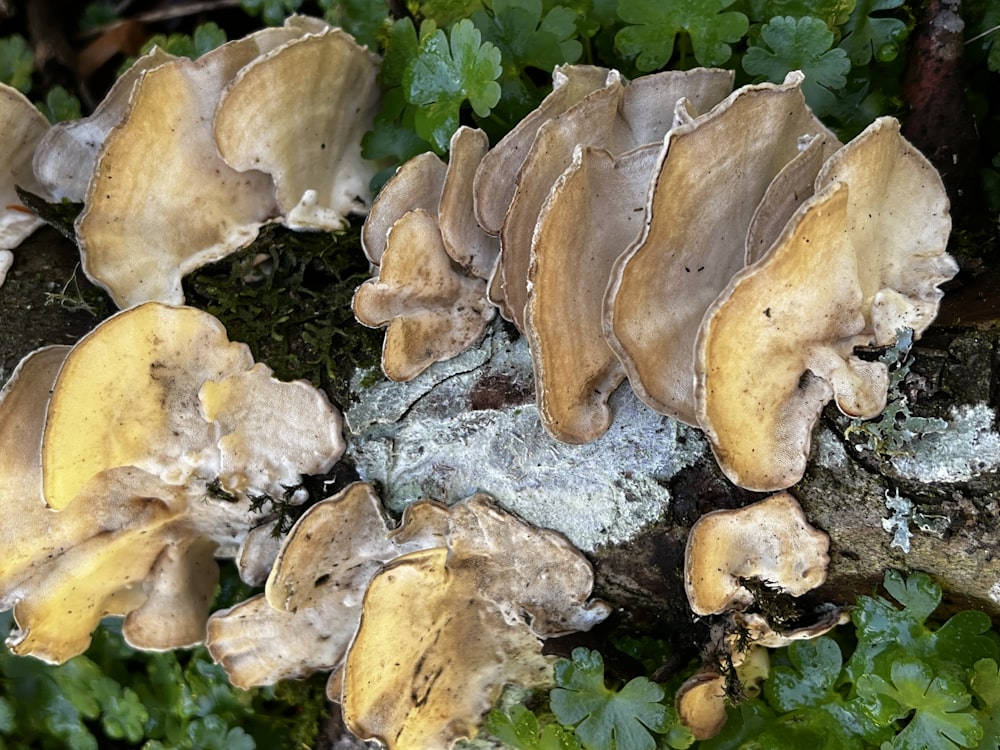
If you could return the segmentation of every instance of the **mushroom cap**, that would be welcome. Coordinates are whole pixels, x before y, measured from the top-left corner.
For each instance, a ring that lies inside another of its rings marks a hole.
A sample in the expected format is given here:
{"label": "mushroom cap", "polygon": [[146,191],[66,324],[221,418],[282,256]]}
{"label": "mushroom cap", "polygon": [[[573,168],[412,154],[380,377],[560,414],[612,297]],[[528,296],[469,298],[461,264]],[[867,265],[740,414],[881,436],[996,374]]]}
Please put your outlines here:
{"label": "mushroom cap", "polygon": [[399,381],[410,380],[435,362],[448,359],[463,351],[482,336],[496,309],[486,301],[486,281],[466,274],[454,262],[445,250],[437,220],[425,209],[415,209],[403,215],[392,227],[378,276],[363,283],[355,292],[353,303],[354,314],[362,324],[372,327],[387,325],[382,351],[382,369],[388,378]]}
{"label": "mushroom cap", "polygon": [[696,111],[702,111],[718,103],[732,88],[732,71],[694,69],[689,71],[670,71],[642,77],[626,85],[615,71],[608,75],[607,85],[586,96],[563,113],[540,126],[517,177],[517,187],[501,229],[502,250],[500,264],[505,301],[505,313],[522,332],[524,308],[527,299],[527,277],[534,231],[541,209],[554,182],[571,164],[575,147],[579,144],[604,148],[615,155],[652,143],[658,143],[673,126],[677,103],[684,97]]}
{"label": "mushroom cap", "polygon": [[473,180],[479,165],[489,149],[489,141],[485,131],[462,126],[453,135],[450,141],[449,159],[438,210],[438,219],[444,247],[451,258],[463,268],[476,277],[488,279],[497,263],[499,255],[499,242],[497,238],[486,233],[475,220],[473,200]]}
{"label": "mushroom cap", "polygon": [[32,212],[18,209],[21,201],[14,188],[18,186],[36,193],[44,193],[44,189],[35,178],[31,168],[31,163],[38,143],[50,127],[48,120],[23,94],[8,85],[0,83],[0,131],[3,135],[0,151],[0,249],[8,249],[16,247],[29,235],[45,223]]}
{"label": "mushroom cap", "polygon": [[16,655],[31,655],[52,663],[61,663],[87,649],[91,633],[106,614],[120,614],[141,604],[145,597],[141,586],[159,556],[163,541],[173,537],[174,521],[187,505],[177,488],[168,488],[152,475],[129,466],[102,472],[85,485],[70,506],[59,512],[49,511],[48,526],[37,530],[32,539],[46,541],[34,544],[34,558],[20,576],[0,589],[0,600],[12,605],[16,626],[6,643]]}
{"label": "mushroom cap", "polygon": [[479,493],[451,506],[446,544],[451,551],[449,567],[456,570],[468,568],[482,597],[501,610],[508,622],[525,621],[536,635],[542,638],[554,637],[577,631],[587,631],[608,617],[611,610],[602,600],[590,600],[594,581],[592,566],[585,556],[558,532],[533,526],[498,507],[492,497],[484,493]]}
{"label": "mushroom cap", "polygon": [[366,213],[371,200],[369,182],[381,166],[361,157],[361,137],[370,127],[382,100],[376,81],[380,58],[357,44],[348,33],[338,28],[327,28],[320,32],[296,38],[243,66],[224,92],[215,113],[214,130],[219,152],[229,166],[239,171],[258,170],[270,174],[274,181],[277,204],[286,225],[294,229],[340,230],[348,213]]}
{"label": "mushroom cap", "polygon": [[717,735],[727,721],[726,704],[725,676],[711,669],[703,669],[691,676],[678,688],[675,699],[675,706],[681,723],[690,730],[695,740],[699,741],[709,739]]}
{"label": "mushroom cap", "polygon": [[781,86],[768,83],[742,87],[708,113],[669,132],[651,185],[643,235],[616,261],[606,295],[606,336],[622,362],[635,393],[651,408],[688,424],[696,424],[692,353],[702,316],[735,273],[744,266],[747,230],[756,209],[779,170],[798,154],[801,136],[829,132],[807,107],[801,91],[802,75],[792,73]]}
{"label": "mushroom cap", "polygon": [[418,155],[403,163],[386,183],[376,197],[362,228],[361,237],[362,246],[367,257],[375,265],[380,265],[388,242],[388,234],[397,220],[414,209],[423,209],[432,215],[436,215],[439,207],[447,166],[435,153],[430,151]]}
{"label": "mushroom cap", "polygon": [[786,488],[801,479],[808,458],[812,429],[824,405],[834,396],[841,410],[852,416],[873,417],[885,407],[888,384],[887,367],[881,362],[865,362],[853,356],[854,346],[871,343],[865,327],[855,252],[847,231],[848,188],[839,182],[818,193],[801,206],[768,253],[759,261],[736,274],[707,311],[697,336],[695,356],[697,420],[709,439],[721,468],[734,483],[746,488],[764,491]]}
{"label": "mushroom cap", "polygon": [[799,596],[823,583],[829,561],[828,553],[829,539],[826,534],[810,526],[798,502],[786,491],[743,508],[714,511],[704,515],[692,526],[686,545],[684,572],[685,588],[691,609],[698,615],[716,614],[729,610],[746,610],[753,602],[752,593],[740,584],[740,579],[755,578],[793,596]]}
{"label": "mushroom cap", "polygon": [[77,218],[76,227],[84,271],[92,281],[105,288],[121,308],[151,300],[182,304],[181,278],[194,269],[221,258],[252,241],[262,224],[279,214],[271,176],[258,171],[236,171],[221,159],[210,126],[222,91],[243,67],[267,50],[303,33],[299,28],[267,29],[245,38],[227,43],[194,60],[179,58],[144,72],[133,88],[124,120],[108,132],[87,192],[85,211]]}
{"label": "mushroom cap", "polygon": [[539,414],[546,429],[556,439],[570,443],[587,443],[597,438],[609,428],[613,416],[606,401],[624,378],[626,373],[603,335],[603,298],[612,266],[623,250],[640,233],[648,183],[659,151],[657,144],[631,150],[617,159],[605,150],[578,146],[571,166],[556,180],[539,215],[528,273],[529,292],[523,320],[534,367]]}
{"label": "mushroom cap", "polygon": [[816,180],[816,191],[841,181],[848,185],[847,232],[857,254],[866,330],[874,334],[874,344],[881,346],[894,344],[899,328],[912,328],[918,338],[936,316],[943,292],[937,286],[958,272],[957,262],[945,251],[951,227],[948,198],[940,176],[932,164],[901,135],[899,121],[884,116],[876,120],[858,136],[828,159]]}
{"label": "mushroom cap", "polygon": [[610,71],[606,68],[584,65],[565,65],[554,68],[552,76],[553,89],[534,110],[525,117],[511,130],[485,155],[476,171],[473,184],[475,217],[482,228],[491,235],[498,236],[515,191],[517,175],[530,149],[539,128],[546,122],[558,116],[590,94],[606,85]]}
{"label": "mushroom cap", "polygon": [[42,449],[42,488],[47,503],[57,510],[67,506],[91,477],[107,469],[122,466],[136,466],[171,484],[182,485],[211,458],[203,452],[215,445],[213,426],[202,417],[197,395],[205,380],[218,380],[250,368],[254,362],[246,345],[228,342],[223,325],[211,315],[192,308],[174,308],[157,303],[147,303],[116,314],[89,333],[70,351],[55,383],[47,411]]}
{"label": "mushroom cap", "polygon": [[331,698],[341,698],[346,726],[363,739],[378,739],[391,750],[414,749],[438,750],[450,747],[457,738],[475,736],[482,715],[494,704],[506,682],[537,688],[551,684],[551,660],[541,654],[541,641],[521,619],[510,623],[498,609],[487,604],[477,589],[477,576],[471,567],[450,568],[447,564],[449,552],[445,547],[409,553],[388,564],[372,581],[365,595],[361,625],[351,645],[344,669],[342,695],[337,694],[337,685],[330,685]]}
{"label": "mushroom cap", "polygon": [[197,645],[205,639],[205,626],[219,579],[219,568],[215,560],[217,545],[213,540],[199,536],[186,538],[164,546],[142,585],[145,601],[127,613],[122,624],[122,633],[126,642],[134,648],[146,650],[169,650]]}
{"label": "mushroom cap", "polygon": [[341,666],[360,619],[363,593],[383,564],[407,552],[443,545],[447,511],[439,503],[421,502],[409,507],[399,528],[390,531],[378,497],[369,484],[356,483],[307,510],[286,537],[267,582],[265,595],[215,614],[209,619],[207,645],[214,659],[223,666],[233,684],[245,688],[304,676],[319,670],[332,670]]}
{"label": "mushroom cap", "polygon": [[111,129],[120,124],[126,114],[134,86],[145,72],[177,58],[155,46],[151,50],[137,59],[112,85],[105,97],[88,117],[58,123],[52,126],[39,142],[33,160],[33,171],[38,180],[55,200],[67,199],[76,202],[83,202],[87,193],[87,188],[93,174],[100,149]]}

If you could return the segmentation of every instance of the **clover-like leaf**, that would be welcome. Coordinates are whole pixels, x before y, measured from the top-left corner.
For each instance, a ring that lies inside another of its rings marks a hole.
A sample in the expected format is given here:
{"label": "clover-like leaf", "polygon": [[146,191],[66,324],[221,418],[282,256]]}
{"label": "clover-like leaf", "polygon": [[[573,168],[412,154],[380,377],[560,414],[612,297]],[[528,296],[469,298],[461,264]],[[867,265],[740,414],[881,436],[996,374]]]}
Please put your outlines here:
{"label": "clover-like leaf", "polygon": [[761,76],[773,82],[782,82],[789,71],[800,70],[805,74],[802,90],[808,104],[820,115],[829,113],[837,103],[830,90],[842,88],[847,82],[846,75],[850,70],[851,64],[844,49],[832,48],[833,34],[823,20],[809,16],[797,19],[790,16],[774,18],[761,29],[760,44],[751,46],[747,51],[742,62],[744,69],[752,75]]}
{"label": "clover-like leaf", "polygon": [[600,653],[577,647],[572,653],[572,660],[557,661],[554,669],[557,686],[550,691],[550,704],[553,712],[561,724],[575,727],[576,736],[587,750],[653,750],[657,745],[650,731],[660,733],[670,729],[670,717],[666,706],[661,703],[665,693],[661,687],[644,677],[635,677],[618,691],[606,687],[604,680],[604,664]]}
{"label": "clover-like leaf", "polygon": [[876,675],[863,675],[855,684],[860,694],[872,701],[871,706],[885,705],[886,701],[899,707],[903,716],[913,713],[909,720],[893,741],[891,747],[895,750],[949,750],[975,747],[983,735],[983,728],[976,716],[969,710],[972,700],[963,683],[948,676],[935,676],[930,666],[920,661],[900,656],[891,665],[891,683]]}
{"label": "clover-like leaf", "polygon": [[685,32],[689,35],[694,55],[699,64],[705,66],[717,66],[726,62],[732,54],[730,44],[738,41],[748,32],[749,22],[745,14],[735,11],[721,12],[732,4],[734,0],[673,0],[667,3],[660,0],[619,0],[618,16],[629,25],[620,30],[615,37],[616,46],[626,57],[637,56],[636,65],[640,71],[650,71],[663,67],[672,55],[677,34]]}
{"label": "clover-like leaf", "polygon": [[34,66],[32,53],[25,38],[19,34],[15,34],[0,39],[0,81],[24,93],[28,92],[31,88],[31,78]]}
{"label": "clover-like leaf", "polygon": [[859,66],[868,64],[874,56],[878,62],[889,62],[899,54],[901,44],[908,35],[906,24],[898,18],[871,15],[880,11],[889,11],[903,6],[903,0],[859,0],[843,29],[843,38],[839,46],[846,51],[853,65]]}
{"label": "clover-like leaf", "polygon": [[576,62],[582,54],[582,44],[577,40],[576,13],[568,7],[557,5],[544,14],[541,0],[493,0],[491,15],[481,11],[472,18],[486,40],[494,44],[501,50],[505,73],[509,70],[515,74],[528,66],[548,72],[559,64]]}
{"label": "clover-like leaf", "polygon": [[764,686],[768,701],[773,706],[787,712],[800,708],[817,705],[829,697],[842,668],[843,660],[839,647],[835,641],[828,637],[821,637],[813,640],[795,641],[789,646],[787,654],[792,666],[776,666]]}
{"label": "clover-like leaf", "polygon": [[975,665],[970,678],[970,686],[977,700],[980,718],[983,726],[983,737],[979,747],[985,750],[994,750],[1000,746],[1000,670],[995,659],[980,659]]}
{"label": "clover-like leaf", "polygon": [[419,107],[415,117],[415,131],[442,153],[446,151],[451,136],[459,126],[459,114],[462,105],[467,99],[476,115],[486,118],[500,99],[501,89],[496,80],[501,75],[501,53],[492,43],[482,41],[480,32],[469,19],[462,19],[451,28],[450,36],[429,21],[421,27],[421,37],[416,56],[404,72],[403,85],[408,102]]}
{"label": "clover-like leaf", "polygon": [[506,746],[518,750],[581,750],[581,746],[571,731],[555,723],[543,725],[533,713],[521,704],[515,704],[505,711],[496,708],[488,713],[484,723],[485,728]]}

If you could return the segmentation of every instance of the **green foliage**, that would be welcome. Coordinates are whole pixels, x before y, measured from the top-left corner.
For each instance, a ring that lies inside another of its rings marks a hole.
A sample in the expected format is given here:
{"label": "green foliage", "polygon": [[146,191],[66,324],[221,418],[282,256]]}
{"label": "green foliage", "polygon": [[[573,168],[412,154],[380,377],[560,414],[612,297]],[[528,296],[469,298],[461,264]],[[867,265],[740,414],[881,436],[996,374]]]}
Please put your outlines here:
{"label": "green foliage", "polygon": [[35,104],[52,124],[60,122],[82,117],[81,104],[78,98],[72,95],[62,86],[54,86],[46,95],[44,101]]}
{"label": "green foliage", "polygon": [[853,65],[860,66],[868,64],[873,58],[880,62],[889,62],[895,59],[900,51],[900,45],[908,35],[906,24],[898,18],[874,15],[876,13],[897,9],[903,5],[903,0],[859,0],[843,30],[844,38],[840,46],[845,50]]}
{"label": "green foliage", "polygon": [[925,574],[915,573],[906,578],[894,571],[888,571],[883,583],[894,602],[881,597],[860,597],[851,617],[855,627],[854,651],[845,662],[838,641],[831,636],[800,642],[774,653],[771,676],[765,683],[762,697],[730,710],[728,726],[719,736],[701,745],[709,750],[806,747],[899,750],[966,748],[995,748],[1000,742],[1000,726],[996,710],[1000,696],[1000,677],[997,673],[998,636],[984,612],[960,611],[938,628],[927,622],[941,601],[941,589]]}
{"label": "green foliage", "polygon": [[[46,750],[95,750],[106,747],[133,747],[148,750],[251,750],[255,748],[296,749],[314,743],[326,709],[323,682],[314,680],[290,686],[244,691],[232,687],[221,668],[212,663],[204,647],[189,652],[141,653],[128,648],[117,629],[117,622],[107,621],[96,634],[88,652],[58,667],[0,650],[0,748]],[[10,613],[3,614],[4,625],[10,626]]]}
{"label": "green foliage", "polygon": [[557,723],[553,719],[544,723],[531,711],[521,704],[515,704],[505,711],[495,709],[487,715],[484,726],[487,731],[506,745],[517,750],[582,750],[580,743],[576,738],[572,730]]}
{"label": "green foliage", "polygon": [[171,54],[194,59],[226,42],[226,33],[213,21],[196,26],[192,35],[177,33],[168,35],[160,34],[154,35],[142,46],[140,54],[144,54],[156,46]]}
{"label": "green foliage", "polygon": [[416,133],[441,153],[446,152],[451,135],[458,129],[460,109],[464,102],[468,101],[476,115],[485,119],[500,99],[501,89],[496,80],[501,74],[501,53],[492,43],[482,41],[481,33],[469,19],[463,19],[452,27],[448,35],[431,20],[422,24],[416,57],[403,73],[403,86],[408,102],[417,107],[414,122]]}
{"label": "green foliage", "polygon": [[695,60],[702,66],[720,66],[728,61],[732,52],[731,44],[739,41],[747,32],[749,24],[747,17],[738,11],[722,12],[732,4],[734,0],[678,0],[668,3],[657,0],[619,0],[618,14],[628,25],[616,34],[616,43],[624,55],[636,58],[636,65],[640,71],[650,71],[663,67],[673,55],[675,39],[678,34],[685,33],[690,42]]}
{"label": "green foliage", "polygon": [[[559,660],[554,668],[557,687],[550,692],[551,710],[561,725],[574,727],[575,735],[585,750],[654,750],[656,743],[652,733],[666,734],[676,726],[679,720],[674,710],[663,703],[665,692],[661,686],[644,677],[635,677],[618,690],[609,688],[605,685],[603,660],[599,652],[577,647],[572,653],[572,660]],[[691,739],[682,732],[671,741],[670,747],[688,747]]]}
{"label": "green foliage", "polygon": [[782,82],[789,71],[800,70],[805,76],[802,89],[807,102],[819,116],[831,113],[837,104],[833,90],[842,88],[847,82],[846,75],[850,70],[851,64],[844,49],[832,48],[834,35],[825,22],[812,16],[797,18],[785,16],[774,18],[760,30],[760,44],[749,47],[742,61],[744,69],[749,73],[774,82]]}
{"label": "green foliage", "polygon": [[0,39],[0,82],[8,85],[23,93],[28,93],[31,89],[31,78],[34,66],[32,53],[24,37],[19,34],[14,34]]}
{"label": "green foliage", "polygon": [[377,47],[379,35],[384,26],[388,24],[385,0],[319,0],[319,5],[323,9],[325,20],[333,25],[341,27],[353,35],[359,44],[366,45],[373,50]]}
{"label": "green foliage", "polygon": [[79,24],[81,32],[88,33],[97,29],[103,26],[111,24],[119,20],[118,14],[113,4],[102,0],[96,2],[91,2],[86,5],[80,17]]}
{"label": "green foliage", "polygon": [[294,14],[300,8],[302,0],[242,0],[240,4],[245,12],[254,17],[259,17],[267,24],[273,26],[281,25],[287,16]]}

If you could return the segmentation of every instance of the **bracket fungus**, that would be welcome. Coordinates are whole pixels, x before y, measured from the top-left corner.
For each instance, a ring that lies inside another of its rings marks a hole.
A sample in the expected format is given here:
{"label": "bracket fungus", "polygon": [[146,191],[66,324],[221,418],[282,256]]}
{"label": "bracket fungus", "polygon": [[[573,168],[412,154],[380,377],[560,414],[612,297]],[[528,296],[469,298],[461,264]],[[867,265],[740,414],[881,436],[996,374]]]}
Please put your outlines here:
{"label": "bracket fungus", "polygon": [[382,370],[391,380],[404,381],[412,379],[432,363],[454,357],[479,340],[496,311],[486,298],[486,277],[495,264],[495,239],[488,237],[471,219],[471,188],[474,171],[487,146],[484,132],[462,127],[451,138],[451,158],[446,168],[434,154],[421,154],[394,174],[373,206],[363,234],[368,258],[379,263],[377,276],[363,283],[357,290],[352,303],[356,319],[370,327],[387,326],[382,353]]}
{"label": "bracket fungus", "polygon": [[17,90],[0,82],[0,131],[3,135],[0,153],[0,250],[8,250],[15,247],[44,223],[34,213],[20,208],[20,199],[16,193],[15,185],[40,194],[45,191],[32,174],[31,164],[38,143],[49,129],[49,122],[33,104]]}
{"label": "bracket fungus", "polygon": [[496,507],[489,495],[478,494],[449,507],[426,500],[409,505],[398,528],[389,529],[377,496],[369,485],[358,483],[307,510],[290,533],[267,581],[265,594],[213,615],[208,625],[208,648],[236,685],[246,687],[321,670],[334,670],[327,687],[329,698],[342,703],[346,725],[363,738],[378,738],[390,748],[438,750],[476,733],[480,721],[507,682],[539,687],[551,683],[551,658],[541,654],[541,639],[593,627],[609,614],[608,606],[590,598],[594,575],[589,563],[562,535],[531,526]]}
{"label": "bracket fungus", "polygon": [[[829,132],[807,107],[801,91],[802,74],[794,73],[782,84],[747,85],[705,114],[670,131],[651,183],[643,236],[620,256],[613,270],[606,298],[606,333],[637,395],[654,409],[689,424],[697,424],[694,401],[693,362],[694,341],[703,315],[733,275],[745,265],[745,236],[757,206],[780,169],[799,153],[800,138]],[[829,133],[828,151],[840,143]]]}
{"label": "bracket fungus", "polygon": [[743,611],[754,602],[753,594],[741,584],[740,579],[756,579],[793,596],[799,596],[823,583],[829,561],[828,553],[829,539],[826,534],[811,527],[797,501],[786,491],[744,508],[713,511],[702,516],[692,527],[687,540],[684,567],[685,588],[691,609],[695,614],[704,616],[732,610]]}
{"label": "bracket fungus", "polygon": [[1,498],[21,524],[7,529],[0,543],[10,564],[0,568],[0,600],[13,608],[18,628],[10,642],[16,651],[60,662],[86,649],[91,631],[104,614],[125,615],[122,633],[137,648],[167,649],[203,641],[208,608],[219,575],[214,557],[233,557],[249,544],[249,529],[270,520],[270,508],[255,509],[253,498],[299,483],[302,475],[327,472],[344,450],[340,418],[321,393],[302,381],[279,383],[263,365],[254,365],[246,346],[229,342],[219,321],[198,310],[146,303],[108,318],[73,348],[51,348],[29,355],[0,397],[0,429],[21,447],[0,465],[5,485],[16,492]]}
{"label": "bracket fungus", "polygon": [[[360,136],[369,125],[380,96],[374,81],[378,59],[340,30],[315,19],[293,15],[281,28],[269,28],[227,43],[193,60],[178,58],[152,64],[135,74],[125,110],[103,139],[85,195],[85,208],[75,224],[85,272],[123,308],[149,300],[182,304],[181,278],[188,272],[223,257],[252,241],[263,224],[280,220],[295,228],[339,228],[348,211],[363,211],[369,202],[368,179],[377,167],[360,159]],[[108,115],[91,123],[99,132],[118,110],[122,86],[108,106]]]}
{"label": "bracket fungus", "polygon": [[297,38],[261,56],[242,68],[222,94],[215,114],[214,135],[223,161],[239,171],[260,170],[273,177],[278,208],[285,224],[294,229],[340,230],[348,213],[366,213],[370,199],[369,182],[378,170],[378,165],[361,157],[361,138],[370,127],[382,100],[376,83],[380,58],[358,45],[348,33],[338,28],[329,28]]}

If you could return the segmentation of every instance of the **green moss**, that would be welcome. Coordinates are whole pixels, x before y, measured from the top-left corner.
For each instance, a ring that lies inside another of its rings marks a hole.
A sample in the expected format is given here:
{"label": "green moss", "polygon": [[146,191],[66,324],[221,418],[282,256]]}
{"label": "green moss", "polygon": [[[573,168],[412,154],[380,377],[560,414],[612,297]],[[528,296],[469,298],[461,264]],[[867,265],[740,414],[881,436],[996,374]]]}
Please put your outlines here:
{"label": "green moss", "polygon": [[363,327],[355,321],[350,305],[355,288],[369,277],[369,264],[360,247],[360,226],[333,233],[301,233],[274,224],[264,229],[256,241],[246,249],[185,278],[184,289],[188,303],[210,312],[224,322],[230,339],[247,343],[257,361],[265,362],[281,380],[305,379],[324,389],[333,401],[344,407],[349,399],[348,381],[356,368],[376,368],[379,362],[382,332]]}

